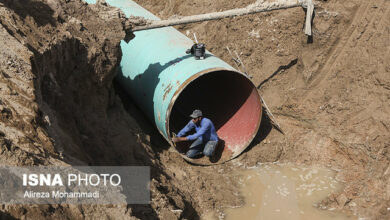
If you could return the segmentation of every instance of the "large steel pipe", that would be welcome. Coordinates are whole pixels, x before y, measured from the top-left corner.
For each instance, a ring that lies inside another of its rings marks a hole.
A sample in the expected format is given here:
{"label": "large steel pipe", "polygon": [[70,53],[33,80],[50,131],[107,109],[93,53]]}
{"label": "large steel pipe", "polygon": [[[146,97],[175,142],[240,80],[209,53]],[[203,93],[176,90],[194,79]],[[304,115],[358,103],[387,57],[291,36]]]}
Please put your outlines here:
{"label": "large steel pipe", "polygon": [[[257,133],[261,120],[262,108],[259,94],[255,86],[249,78],[209,52],[207,51],[205,60],[195,60],[192,55],[188,55],[184,52],[193,45],[193,41],[172,27],[155,29],[136,32],[136,37],[128,43],[122,42],[121,46],[123,55],[120,67],[121,73],[118,77],[119,82],[156,126],[165,139],[172,144],[171,139],[172,133],[177,133],[190,120],[189,116],[194,109],[201,109],[205,117],[210,118],[214,123],[221,141],[218,147],[217,158],[218,162],[226,161],[239,155],[251,142]],[[141,16],[149,19],[158,20],[158,18],[131,0],[105,0],[108,4],[120,8],[128,16]],[[185,151],[188,143],[177,147],[178,151]],[[198,160],[192,162],[205,164],[207,160]],[[95,3],[90,0],[87,3]]]}

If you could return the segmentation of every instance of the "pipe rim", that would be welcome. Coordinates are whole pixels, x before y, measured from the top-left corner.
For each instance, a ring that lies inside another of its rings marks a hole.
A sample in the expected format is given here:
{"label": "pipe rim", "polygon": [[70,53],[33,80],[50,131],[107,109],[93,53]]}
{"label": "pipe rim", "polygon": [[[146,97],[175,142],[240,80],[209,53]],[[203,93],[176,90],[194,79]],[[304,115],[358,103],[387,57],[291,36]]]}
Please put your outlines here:
{"label": "pipe rim", "polygon": [[[241,75],[245,77],[251,84],[256,91],[259,101],[260,105],[259,118],[255,131],[250,141],[245,143],[245,147],[236,152],[234,152],[230,158],[226,160],[220,162],[207,164],[201,163],[195,160],[180,154],[185,160],[191,163],[199,165],[215,165],[224,163],[238,157],[241,153],[245,151],[256,136],[259,130],[262,119],[262,106],[261,97],[255,85],[251,79],[245,74],[239,71],[233,69],[221,68],[210,68],[199,72],[193,75],[183,82],[173,95],[171,99],[166,113],[166,117],[167,123],[165,124],[165,128],[167,136],[167,140],[171,146],[174,146],[172,139],[170,131],[170,120],[171,112],[175,103],[177,99],[180,95],[187,87],[189,85],[194,81],[200,77],[204,75],[219,71],[226,71],[236,73]],[[174,147],[175,151],[178,152],[178,150]],[[162,134],[164,133],[159,130]]]}

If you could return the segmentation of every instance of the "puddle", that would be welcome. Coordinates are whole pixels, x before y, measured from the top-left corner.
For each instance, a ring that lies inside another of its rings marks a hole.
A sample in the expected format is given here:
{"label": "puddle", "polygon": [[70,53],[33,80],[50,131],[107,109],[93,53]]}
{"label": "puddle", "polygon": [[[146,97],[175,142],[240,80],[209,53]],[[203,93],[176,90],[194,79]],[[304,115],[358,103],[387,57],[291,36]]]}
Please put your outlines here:
{"label": "puddle", "polygon": [[314,219],[319,220],[336,220],[357,219],[357,217],[340,212],[328,210],[320,210],[314,206],[328,196],[342,189],[342,184],[335,180],[335,173],[330,170],[322,168],[296,168],[285,165],[261,165],[263,166],[250,169],[244,172],[240,179],[242,186],[242,194],[245,198],[245,207],[225,209],[225,220],[245,219],[268,220],[310,220]]}

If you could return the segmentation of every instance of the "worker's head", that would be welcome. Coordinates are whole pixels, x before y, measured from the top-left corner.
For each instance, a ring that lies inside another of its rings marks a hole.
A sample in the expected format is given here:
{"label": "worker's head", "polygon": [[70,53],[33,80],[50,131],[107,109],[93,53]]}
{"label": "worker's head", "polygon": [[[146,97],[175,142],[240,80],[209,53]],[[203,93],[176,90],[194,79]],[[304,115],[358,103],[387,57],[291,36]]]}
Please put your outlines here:
{"label": "worker's head", "polygon": [[199,109],[195,110],[194,110],[192,114],[189,116],[193,119],[192,120],[195,124],[199,124],[202,118],[202,114],[201,110],[197,110]]}

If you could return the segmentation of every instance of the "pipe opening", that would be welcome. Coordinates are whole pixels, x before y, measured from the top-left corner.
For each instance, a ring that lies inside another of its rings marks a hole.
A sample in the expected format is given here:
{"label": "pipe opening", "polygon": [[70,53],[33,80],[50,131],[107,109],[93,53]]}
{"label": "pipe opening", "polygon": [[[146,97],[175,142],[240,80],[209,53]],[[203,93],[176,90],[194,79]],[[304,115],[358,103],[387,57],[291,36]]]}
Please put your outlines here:
{"label": "pipe opening", "polygon": [[174,104],[169,119],[169,126],[170,132],[178,133],[190,120],[189,116],[195,108],[202,110],[204,117],[211,119],[217,129],[217,133],[223,145],[222,150],[225,153],[236,156],[244,150],[250,143],[258,130],[261,118],[261,102],[257,91],[254,85],[248,78],[241,74],[233,71],[213,71],[198,77],[185,87],[179,95]]}

